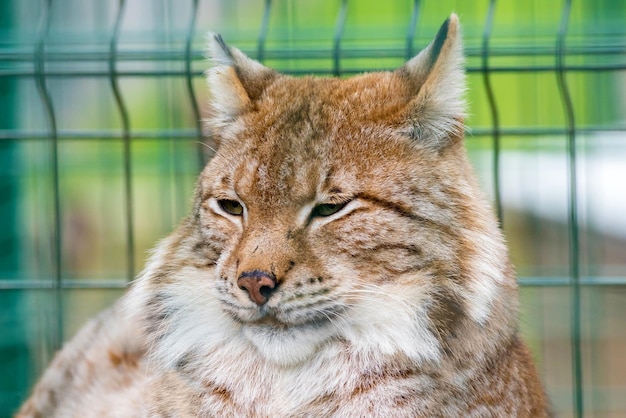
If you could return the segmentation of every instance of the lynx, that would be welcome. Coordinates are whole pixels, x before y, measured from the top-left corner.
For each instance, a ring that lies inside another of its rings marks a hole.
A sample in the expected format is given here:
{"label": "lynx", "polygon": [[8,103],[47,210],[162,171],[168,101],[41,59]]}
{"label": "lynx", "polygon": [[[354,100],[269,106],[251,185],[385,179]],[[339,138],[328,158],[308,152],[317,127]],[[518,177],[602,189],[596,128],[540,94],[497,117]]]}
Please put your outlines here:
{"label": "lynx", "polygon": [[207,125],[219,148],[198,179],[192,211],[172,235],[159,244],[144,270],[116,305],[87,324],[59,353],[17,415],[21,417],[197,417],[548,417],[547,401],[529,352],[519,336],[516,280],[498,224],[475,179],[464,149],[464,77],[459,19],[452,14],[426,48],[396,71],[361,74],[347,79],[287,76],[261,65],[213,35],[209,43],[214,66],[206,73],[212,97]]}

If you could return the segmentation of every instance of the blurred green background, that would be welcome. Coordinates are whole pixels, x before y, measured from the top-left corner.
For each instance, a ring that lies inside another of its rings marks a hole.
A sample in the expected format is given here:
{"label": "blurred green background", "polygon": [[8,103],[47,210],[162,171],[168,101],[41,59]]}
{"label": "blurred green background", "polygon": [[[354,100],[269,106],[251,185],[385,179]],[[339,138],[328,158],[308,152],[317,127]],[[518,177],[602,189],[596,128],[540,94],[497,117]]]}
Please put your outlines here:
{"label": "blurred green background", "polygon": [[[96,0],[17,0],[0,2],[0,416],[10,416],[27,395],[62,340],[69,339],[86,320],[118,298],[157,240],[166,235],[189,209],[194,180],[210,152],[202,143],[200,120],[207,95],[202,75],[207,66],[203,58],[207,31],[220,32],[228,42],[277,69],[295,74],[348,75],[362,71],[395,68],[425,45],[452,10],[460,14],[467,53],[470,113],[467,146],[482,182],[500,212],[522,290],[522,331],[531,345],[558,416],[626,417],[626,118],[626,1],[616,0],[498,2],[494,1],[332,0],[129,0],[125,2]],[[576,181],[576,200],[571,197],[572,173]],[[570,216],[572,207],[576,209],[576,223]]]}

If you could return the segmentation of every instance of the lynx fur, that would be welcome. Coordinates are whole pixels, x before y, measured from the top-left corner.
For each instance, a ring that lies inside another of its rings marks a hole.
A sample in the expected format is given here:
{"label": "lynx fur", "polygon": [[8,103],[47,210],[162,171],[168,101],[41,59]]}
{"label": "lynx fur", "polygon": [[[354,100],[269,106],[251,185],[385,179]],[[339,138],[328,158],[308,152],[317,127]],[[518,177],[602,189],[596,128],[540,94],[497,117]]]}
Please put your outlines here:
{"label": "lynx fur", "polygon": [[17,415],[26,417],[548,417],[547,401],[529,353],[518,333],[518,302],[516,282],[499,226],[475,179],[463,149],[464,75],[459,23],[454,14],[442,26],[432,43],[397,71],[365,74],[346,79],[285,76],[225,45],[218,35],[210,37],[213,66],[207,73],[212,97],[207,125],[220,147],[199,177],[192,212],[171,235],[159,244],[144,270],[116,306],[91,321],[58,355]]}

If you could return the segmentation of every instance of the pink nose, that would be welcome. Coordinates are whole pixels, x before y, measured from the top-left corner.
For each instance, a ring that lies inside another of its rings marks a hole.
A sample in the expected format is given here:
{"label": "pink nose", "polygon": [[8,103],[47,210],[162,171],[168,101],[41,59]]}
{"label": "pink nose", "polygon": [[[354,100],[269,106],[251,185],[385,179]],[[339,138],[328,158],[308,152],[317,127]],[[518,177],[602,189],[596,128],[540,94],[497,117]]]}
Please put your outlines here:
{"label": "pink nose", "polygon": [[252,270],[254,271],[244,272],[238,278],[237,283],[240,289],[247,291],[250,299],[255,303],[260,306],[267,302],[268,299],[276,286],[276,279],[273,274],[264,272],[259,270]]}

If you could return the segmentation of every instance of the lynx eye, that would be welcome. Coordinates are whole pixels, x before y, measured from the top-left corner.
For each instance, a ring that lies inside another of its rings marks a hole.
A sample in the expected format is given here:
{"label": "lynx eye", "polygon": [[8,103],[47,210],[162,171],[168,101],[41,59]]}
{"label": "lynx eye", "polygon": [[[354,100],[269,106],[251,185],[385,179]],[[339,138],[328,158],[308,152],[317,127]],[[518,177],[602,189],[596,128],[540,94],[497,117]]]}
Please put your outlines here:
{"label": "lynx eye", "polygon": [[348,202],[344,203],[331,204],[333,203],[325,204],[321,204],[315,207],[312,214],[314,216],[325,217],[330,216],[338,212],[346,206]]}
{"label": "lynx eye", "polygon": [[218,201],[218,205],[219,203],[220,208],[229,214],[235,216],[239,216],[243,215],[243,206],[238,201],[234,200],[223,199]]}

